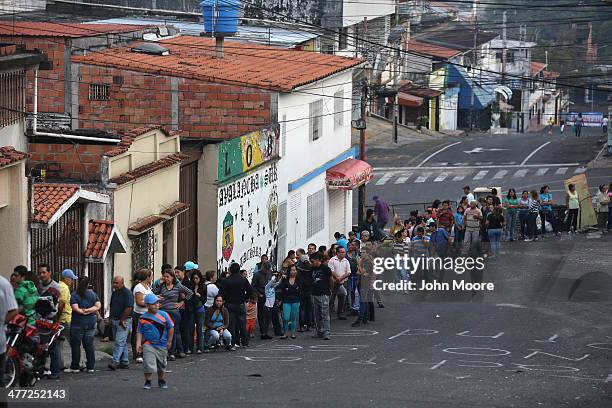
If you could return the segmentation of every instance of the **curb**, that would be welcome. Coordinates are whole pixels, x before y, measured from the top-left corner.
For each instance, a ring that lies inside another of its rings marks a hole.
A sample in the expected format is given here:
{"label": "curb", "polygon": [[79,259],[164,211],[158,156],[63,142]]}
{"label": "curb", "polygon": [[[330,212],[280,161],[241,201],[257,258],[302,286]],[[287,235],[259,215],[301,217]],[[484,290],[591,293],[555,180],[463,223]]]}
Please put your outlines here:
{"label": "curb", "polygon": [[591,168],[612,168],[612,156],[607,157],[603,157],[605,152],[607,148],[607,143],[605,143],[594,159],[587,163],[586,167]]}

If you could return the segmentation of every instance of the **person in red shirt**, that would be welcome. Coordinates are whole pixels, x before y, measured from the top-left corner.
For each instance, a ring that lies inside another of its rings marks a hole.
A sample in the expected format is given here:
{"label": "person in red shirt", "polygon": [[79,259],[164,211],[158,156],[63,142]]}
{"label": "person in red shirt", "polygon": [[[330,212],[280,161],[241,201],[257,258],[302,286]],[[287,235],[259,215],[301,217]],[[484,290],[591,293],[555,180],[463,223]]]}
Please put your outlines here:
{"label": "person in red shirt", "polygon": [[450,234],[452,230],[455,220],[452,209],[450,208],[450,204],[449,200],[442,201],[441,207],[437,213],[437,219],[439,227],[443,228]]}

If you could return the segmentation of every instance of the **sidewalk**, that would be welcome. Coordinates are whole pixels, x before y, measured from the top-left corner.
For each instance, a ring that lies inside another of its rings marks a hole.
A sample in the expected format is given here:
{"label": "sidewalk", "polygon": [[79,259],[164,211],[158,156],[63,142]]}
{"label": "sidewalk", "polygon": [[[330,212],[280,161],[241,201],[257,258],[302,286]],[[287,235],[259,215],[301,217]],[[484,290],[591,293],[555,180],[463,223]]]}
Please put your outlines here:
{"label": "sidewalk", "polygon": [[[399,145],[407,145],[420,142],[442,140],[450,136],[459,136],[464,133],[460,131],[450,131],[447,133],[432,131],[428,129],[424,128],[419,131],[414,128],[402,125],[398,125],[398,144],[394,143],[393,138],[393,125],[389,120],[374,116],[367,117],[366,140],[366,145],[371,146],[375,146],[379,148],[387,146],[395,148]],[[359,145],[360,131],[353,129],[352,134],[352,143]]]}
{"label": "sidewalk", "polygon": [[612,168],[612,155],[607,153],[607,142],[604,142],[602,147],[597,156],[592,161],[588,163],[587,167],[592,168]]}
{"label": "sidewalk", "polygon": [[[112,354],[114,345],[114,341],[108,342],[101,342],[99,337],[95,337],[94,341],[94,345],[96,356],[96,370],[107,370],[107,366],[112,360]],[[67,339],[63,342],[62,353],[63,362],[66,367],[69,367],[71,360],[71,350]],[[85,353],[84,349],[81,349],[81,367],[85,367]],[[130,360],[132,360],[131,347],[130,348]]]}

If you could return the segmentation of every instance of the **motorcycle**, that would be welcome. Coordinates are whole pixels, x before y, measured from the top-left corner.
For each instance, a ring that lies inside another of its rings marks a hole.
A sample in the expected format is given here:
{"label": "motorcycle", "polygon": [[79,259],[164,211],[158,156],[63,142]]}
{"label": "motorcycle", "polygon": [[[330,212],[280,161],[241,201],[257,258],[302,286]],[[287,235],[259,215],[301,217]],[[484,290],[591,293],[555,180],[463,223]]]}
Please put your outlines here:
{"label": "motorcycle", "polygon": [[6,388],[17,385],[21,387],[33,387],[44,374],[46,360],[49,355],[49,349],[58,339],[60,334],[64,328],[61,324],[40,319],[35,321],[35,325],[27,325],[25,316],[17,315],[12,321],[7,324],[7,347],[5,371],[5,384]]}

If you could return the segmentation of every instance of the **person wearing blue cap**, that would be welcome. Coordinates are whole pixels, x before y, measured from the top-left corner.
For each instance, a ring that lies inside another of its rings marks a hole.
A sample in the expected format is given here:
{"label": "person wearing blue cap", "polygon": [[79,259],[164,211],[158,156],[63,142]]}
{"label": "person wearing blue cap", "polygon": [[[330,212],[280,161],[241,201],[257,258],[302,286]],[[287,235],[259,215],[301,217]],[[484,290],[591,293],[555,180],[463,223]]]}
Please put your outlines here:
{"label": "person wearing blue cap", "polygon": [[164,375],[166,370],[168,352],[172,344],[172,340],[174,335],[174,323],[169,314],[159,309],[159,299],[155,294],[149,293],[143,298],[148,311],[139,318],[137,330],[137,352],[142,353],[143,359],[143,368],[145,380],[144,389],[151,389],[151,380],[153,373],[157,372],[158,378],[158,384],[160,388],[164,389],[168,388]]}

